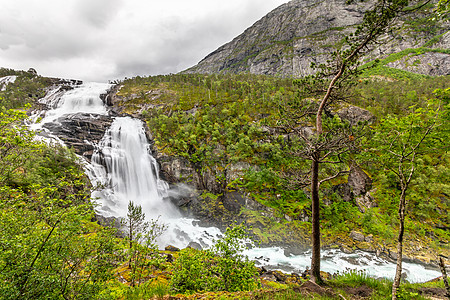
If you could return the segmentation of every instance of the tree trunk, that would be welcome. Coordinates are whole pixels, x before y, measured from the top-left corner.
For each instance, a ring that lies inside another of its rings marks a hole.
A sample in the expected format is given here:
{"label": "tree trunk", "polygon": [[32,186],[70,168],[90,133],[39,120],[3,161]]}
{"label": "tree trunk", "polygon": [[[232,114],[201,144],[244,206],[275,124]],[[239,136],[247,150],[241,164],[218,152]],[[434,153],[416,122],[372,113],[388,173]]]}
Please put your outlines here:
{"label": "tree trunk", "polygon": [[445,263],[442,257],[439,258],[439,263],[441,270],[442,275],[445,287],[447,292],[446,296],[450,299],[450,286],[447,278],[447,274],[446,270]]}
{"label": "tree trunk", "polygon": [[404,225],[405,219],[406,197],[406,189],[402,188],[402,192],[400,197],[399,210],[399,222],[400,220],[397,247],[397,259],[396,272],[393,285],[392,292],[392,300],[397,300],[397,292],[400,285],[402,270],[402,251],[403,247]]}
{"label": "tree trunk", "polygon": [[312,174],[311,187],[312,209],[312,249],[311,272],[311,278],[314,282],[318,284],[323,283],[320,274],[320,224],[319,187],[319,173],[319,161],[313,158],[312,163]]}

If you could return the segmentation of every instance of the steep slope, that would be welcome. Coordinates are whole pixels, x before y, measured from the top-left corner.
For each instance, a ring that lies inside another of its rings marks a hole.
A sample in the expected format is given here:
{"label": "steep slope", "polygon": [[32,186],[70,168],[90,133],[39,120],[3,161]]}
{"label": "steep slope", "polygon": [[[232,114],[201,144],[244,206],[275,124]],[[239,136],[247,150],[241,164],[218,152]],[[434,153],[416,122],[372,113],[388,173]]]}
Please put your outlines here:
{"label": "steep slope", "polygon": [[[328,54],[341,45],[342,38],[353,30],[355,25],[361,22],[365,10],[370,6],[370,2],[349,5],[345,4],[345,0],[294,0],[279,7],[271,12],[230,42],[222,46],[202,60],[199,64],[187,70],[188,73],[230,73],[249,72],[255,74],[261,74],[287,76],[302,76],[311,74],[311,62],[322,63],[328,58]],[[390,54],[410,48],[427,47],[448,49],[448,34],[449,24],[429,20],[425,13],[433,7],[431,6],[414,15],[414,17],[402,19],[400,29],[391,32],[389,37],[385,37],[385,42],[375,50],[374,55],[383,58]],[[427,57],[426,63],[430,68],[413,68],[413,71],[421,72],[427,75],[444,75],[449,73],[450,67],[450,54],[443,51],[438,52],[445,52],[435,61],[433,57]],[[393,66],[398,68],[409,67],[404,63],[400,63]],[[439,71],[433,70],[437,67]]]}

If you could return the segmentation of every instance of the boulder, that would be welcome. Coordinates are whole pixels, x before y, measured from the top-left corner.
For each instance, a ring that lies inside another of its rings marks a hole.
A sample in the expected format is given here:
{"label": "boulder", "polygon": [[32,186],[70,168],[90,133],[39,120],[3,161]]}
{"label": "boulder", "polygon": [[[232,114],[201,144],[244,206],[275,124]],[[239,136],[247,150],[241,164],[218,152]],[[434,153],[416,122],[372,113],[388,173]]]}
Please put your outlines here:
{"label": "boulder", "polygon": [[361,233],[356,231],[352,231],[349,236],[350,236],[350,238],[356,241],[363,242],[365,241],[365,236]]}
{"label": "boulder", "polygon": [[363,109],[359,107],[350,105],[342,108],[337,111],[338,116],[342,119],[348,120],[349,121],[351,125],[356,125],[360,122],[364,122],[371,123],[375,121],[375,117],[372,113],[367,110]]}
{"label": "boulder", "polygon": [[172,252],[176,252],[180,251],[180,249],[174,246],[170,245],[169,245],[165,247],[165,250],[168,251]]}
{"label": "boulder", "polygon": [[201,246],[202,245],[196,242],[192,241],[188,244],[187,248],[190,248],[198,250],[202,250],[204,248]]}

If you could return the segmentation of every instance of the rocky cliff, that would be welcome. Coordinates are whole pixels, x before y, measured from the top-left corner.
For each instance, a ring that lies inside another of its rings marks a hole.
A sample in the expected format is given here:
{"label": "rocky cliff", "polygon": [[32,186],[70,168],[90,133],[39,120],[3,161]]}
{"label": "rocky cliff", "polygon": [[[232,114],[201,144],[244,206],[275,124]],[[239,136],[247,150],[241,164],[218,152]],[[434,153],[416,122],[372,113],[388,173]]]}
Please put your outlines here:
{"label": "rocky cliff", "polygon": [[[347,5],[345,0],[294,0],[275,9],[233,40],[214,51],[196,65],[185,72],[192,73],[230,73],[249,72],[255,74],[262,74],[284,76],[304,76],[312,73],[311,62],[320,63],[326,62],[329,54],[341,45],[343,37],[353,31],[356,25],[362,21],[364,11],[371,6],[370,1],[357,4]],[[374,52],[374,57],[384,58],[389,55],[410,48],[427,47],[425,59],[415,59],[416,65],[412,67],[403,61],[390,66],[410,71],[430,75],[445,75],[450,73],[449,63],[450,54],[430,51],[433,49],[448,49],[448,32],[450,25],[446,22],[431,21],[426,14],[433,8],[428,7],[410,17],[400,20],[398,29],[391,31],[382,44]]]}

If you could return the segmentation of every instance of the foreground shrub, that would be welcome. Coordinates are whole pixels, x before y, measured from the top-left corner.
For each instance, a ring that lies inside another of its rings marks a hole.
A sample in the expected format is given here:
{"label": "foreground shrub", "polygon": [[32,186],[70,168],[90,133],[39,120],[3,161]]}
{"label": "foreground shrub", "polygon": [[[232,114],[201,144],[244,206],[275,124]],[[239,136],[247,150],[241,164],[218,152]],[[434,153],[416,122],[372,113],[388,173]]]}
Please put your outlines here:
{"label": "foreground shrub", "polygon": [[179,257],[174,263],[172,271],[171,288],[174,292],[185,293],[189,293],[199,291],[246,291],[253,290],[259,287],[260,283],[257,274],[257,269],[254,265],[248,258],[241,254],[245,247],[243,241],[247,237],[243,225],[227,228],[223,238],[217,241],[211,249],[200,251],[188,248],[181,251]]}

